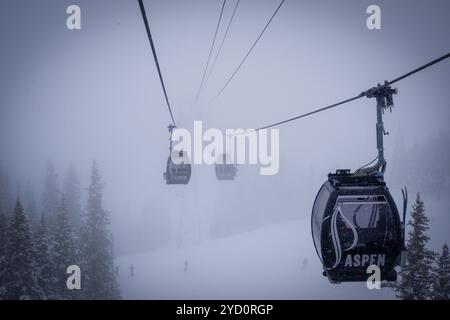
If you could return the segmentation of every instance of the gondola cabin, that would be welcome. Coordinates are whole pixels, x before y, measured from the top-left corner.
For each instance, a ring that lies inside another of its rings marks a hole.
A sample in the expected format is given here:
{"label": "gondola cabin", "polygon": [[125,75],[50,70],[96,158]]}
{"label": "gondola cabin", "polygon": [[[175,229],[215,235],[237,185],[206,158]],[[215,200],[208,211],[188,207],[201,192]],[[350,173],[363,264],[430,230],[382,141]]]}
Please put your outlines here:
{"label": "gondola cabin", "polygon": [[382,177],[376,176],[351,174],[349,170],[339,170],[334,174],[329,174],[328,179],[319,190],[314,203],[311,222],[313,239],[316,250],[323,265],[323,274],[333,283],[357,281],[366,281],[368,277],[367,268],[371,265],[380,266],[381,280],[395,281],[397,277],[395,267],[399,265],[401,252],[403,247],[403,237],[402,226],[396,205]]}
{"label": "gondola cabin", "polygon": [[186,153],[182,150],[173,150],[171,156],[168,157],[167,163],[166,172],[164,172],[164,179],[166,180],[166,184],[188,184],[191,176],[191,166],[190,161]]}
{"label": "gondola cabin", "polygon": [[229,156],[225,154],[221,154],[218,158],[215,164],[215,170],[216,176],[218,180],[234,180],[237,172],[237,168],[235,164],[231,163],[231,160]]}

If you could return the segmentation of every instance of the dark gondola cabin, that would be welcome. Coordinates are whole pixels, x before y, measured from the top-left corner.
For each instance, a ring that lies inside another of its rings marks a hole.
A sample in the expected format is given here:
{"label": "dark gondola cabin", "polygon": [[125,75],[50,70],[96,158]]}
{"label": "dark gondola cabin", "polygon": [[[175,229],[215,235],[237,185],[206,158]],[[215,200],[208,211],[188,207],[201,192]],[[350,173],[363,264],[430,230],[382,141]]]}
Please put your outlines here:
{"label": "dark gondola cabin", "polygon": [[351,174],[349,170],[339,170],[334,174],[329,174],[328,179],[322,186],[317,194],[313,208],[311,225],[314,245],[323,265],[324,275],[333,283],[356,281],[366,281],[368,277],[367,268],[371,265],[377,265],[381,272],[381,280],[394,281],[398,277],[394,269],[399,263],[403,245],[403,237],[402,226],[396,205],[384,181],[382,176],[359,175]]}
{"label": "dark gondola cabin", "polygon": [[164,179],[166,180],[166,184],[188,184],[191,176],[191,165],[186,153],[181,150],[172,150],[172,156],[169,156],[167,162],[166,172],[164,172]]}
{"label": "dark gondola cabin", "polygon": [[215,169],[216,176],[218,180],[234,180],[237,172],[237,168],[235,164],[231,163],[231,159],[225,154],[219,156],[217,162],[216,160]]}

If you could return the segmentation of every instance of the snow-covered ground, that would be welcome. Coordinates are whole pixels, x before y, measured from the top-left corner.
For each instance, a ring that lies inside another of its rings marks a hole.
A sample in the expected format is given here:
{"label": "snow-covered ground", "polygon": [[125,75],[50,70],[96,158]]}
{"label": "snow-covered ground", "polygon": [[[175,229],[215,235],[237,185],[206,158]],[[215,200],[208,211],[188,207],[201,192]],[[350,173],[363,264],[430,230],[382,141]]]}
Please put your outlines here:
{"label": "snow-covered ground", "polygon": [[[315,252],[310,233],[310,219],[303,219],[279,223],[250,232],[179,248],[167,247],[145,253],[117,257],[116,263],[119,268],[119,278],[123,299],[391,299],[396,297],[390,289],[368,290],[365,283],[356,283],[333,285],[321,274],[321,266]],[[130,276],[130,265],[134,266],[134,277]],[[185,272],[185,261],[187,261],[187,267]]]}

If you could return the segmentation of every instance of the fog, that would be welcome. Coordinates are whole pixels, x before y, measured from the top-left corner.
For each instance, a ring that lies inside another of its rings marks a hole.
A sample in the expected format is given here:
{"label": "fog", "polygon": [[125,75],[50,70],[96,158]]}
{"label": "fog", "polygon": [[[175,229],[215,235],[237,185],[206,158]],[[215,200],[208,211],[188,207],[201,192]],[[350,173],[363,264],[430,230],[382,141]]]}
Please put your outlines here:
{"label": "fog", "polygon": [[[174,247],[183,249],[250,231],[276,223],[309,219],[315,195],[329,172],[341,168],[358,169],[376,156],[375,130],[376,112],[374,99],[363,99],[280,127],[280,170],[276,176],[260,176],[258,166],[240,166],[235,182],[217,182],[212,165],[193,165],[191,182],[185,186],[168,186],[163,179],[168,153],[168,132],[169,116],[137,1],[125,0],[75,1],[81,8],[82,30],[67,30],[65,9],[74,1],[47,0],[37,1],[2,0],[0,15],[0,164],[6,169],[18,193],[29,181],[37,196],[41,196],[47,160],[53,161],[61,178],[72,163],[76,168],[83,188],[87,188],[91,161],[97,159],[105,185],[105,207],[110,213],[117,257]],[[382,11],[382,30],[370,31],[366,26],[368,1],[303,1],[287,0],[235,78],[218,98],[213,98],[246,53],[280,2],[272,0],[242,0],[214,70],[197,104],[195,100],[222,2],[213,0],[146,0],[145,5],[165,83],[178,127],[193,129],[194,120],[202,120],[205,128],[254,128],[286,119],[353,96],[377,84],[394,78],[449,51],[449,1],[378,1]],[[405,184],[392,169],[412,166],[416,158],[413,147],[443,135],[449,139],[450,102],[450,61],[445,61],[395,85],[399,90],[392,113],[385,113],[387,170],[386,180],[395,182],[394,196],[400,200],[399,188]],[[439,201],[432,195],[424,196],[432,229],[432,246],[436,248],[449,241],[448,194],[441,194]],[[423,173],[417,171],[409,178],[411,195],[421,190],[420,177]],[[232,11],[231,1],[226,7],[218,37],[220,41]],[[396,159],[398,147],[410,151],[404,158]],[[440,146],[448,159],[449,147]],[[300,247],[313,248],[312,240]],[[282,297],[299,297],[290,291]],[[450,180],[447,171],[442,179]]]}

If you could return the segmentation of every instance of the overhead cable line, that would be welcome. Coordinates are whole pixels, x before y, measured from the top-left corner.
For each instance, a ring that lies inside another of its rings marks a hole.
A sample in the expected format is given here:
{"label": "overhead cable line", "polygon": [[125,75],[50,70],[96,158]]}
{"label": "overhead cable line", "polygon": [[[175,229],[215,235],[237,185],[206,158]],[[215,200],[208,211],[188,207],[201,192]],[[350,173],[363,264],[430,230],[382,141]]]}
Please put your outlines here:
{"label": "overhead cable line", "polygon": [[157,69],[159,77],[164,94],[167,105],[173,125],[176,126],[176,124],[172,111],[169,101],[166,89],[160,68],[153,40],[151,34],[149,25],[145,9],[143,2],[143,0],[138,0],[141,12],[144,22],[146,28],[147,34],[151,47],[153,55]]}
{"label": "overhead cable line", "polygon": [[216,39],[218,31],[223,14],[224,8],[227,0],[223,0],[223,1],[219,17],[215,31],[212,43],[211,44],[207,61],[202,77],[202,78],[196,97],[196,101],[198,100],[202,90],[205,80],[206,73],[208,69],[212,53]]}
{"label": "overhead cable line", "polygon": [[[347,103],[358,99],[364,97],[369,96],[374,90],[378,90],[383,87],[387,87],[399,81],[411,76],[444,60],[450,57],[450,53],[448,53],[436,59],[413,70],[391,81],[387,81],[383,84],[365,91],[356,96],[336,103],[328,106],[323,107],[307,113],[300,115],[281,121],[271,124],[252,130],[252,131],[256,131],[273,127],[280,125],[306,117],[329,109],[334,108]],[[251,132],[250,130],[245,133]]]}
{"label": "overhead cable line", "polygon": [[276,15],[283,4],[285,0],[282,0],[261,32],[250,48],[246,55],[245,55],[243,59],[238,66],[233,72],[224,85],[215,96],[216,99],[222,93],[232,80],[235,76],[246,60],[255,47],[270,24]]}
{"label": "overhead cable line", "polygon": [[358,99],[363,97],[364,95],[361,94],[354,97],[338,102],[334,104],[323,107],[307,113],[285,120],[272,124],[262,127],[255,129],[256,131],[259,130],[265,129],[276,126],[280,125],[305,117],[324,111],[329,109],[334,108],[347,103]]}
{"label": "overhead cable line", "polygon": [[223,37],[217,53],[213,62],[211,66],[210,70],[206,79],[206,83],[210,77],[215,66],[222,49],[223,46],[232,23],[239,4],[241,0],[237,0],[236,4],[234,8],[233,12],[227,27],[225,33]]}
{"label": "overhead cable line", "polygon": [[397,78],[386,83],[385,82],[385,86],[388,86],[393,84],[410,76],[427,68],[437,63],[450,57],[450,53],[447,53],[447,54],[440,57],[428,63],[409,72]]}

